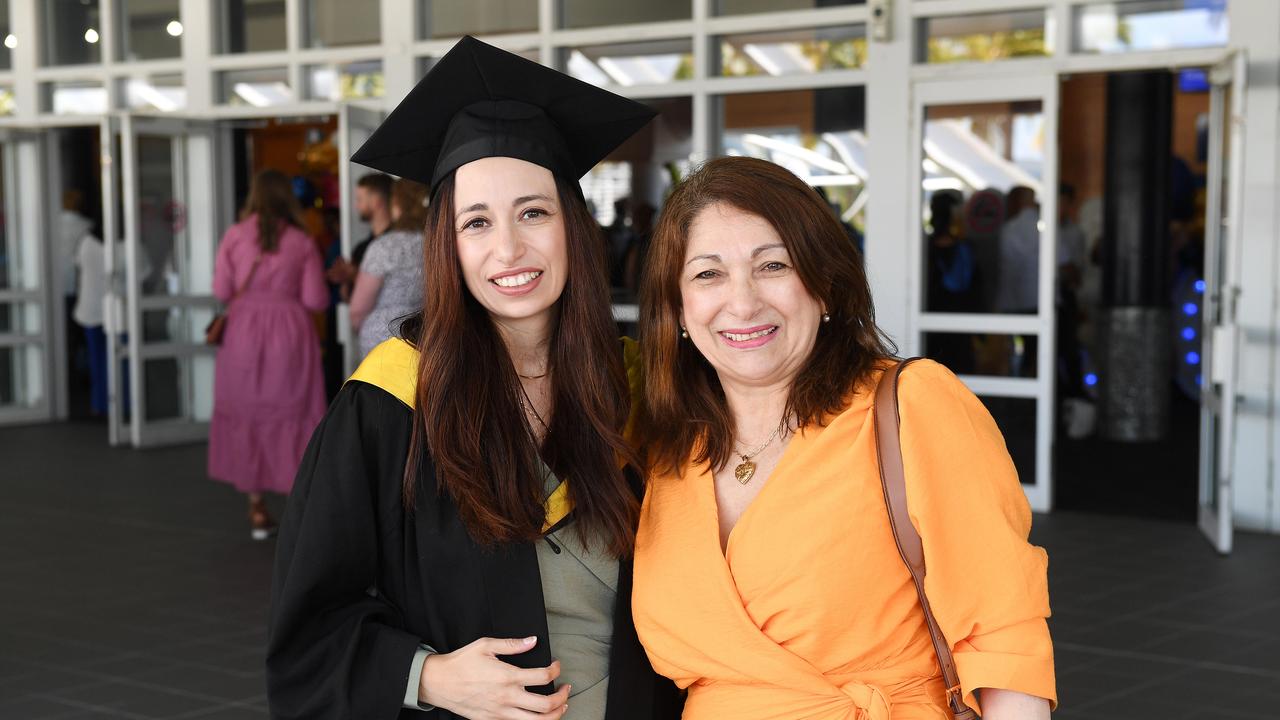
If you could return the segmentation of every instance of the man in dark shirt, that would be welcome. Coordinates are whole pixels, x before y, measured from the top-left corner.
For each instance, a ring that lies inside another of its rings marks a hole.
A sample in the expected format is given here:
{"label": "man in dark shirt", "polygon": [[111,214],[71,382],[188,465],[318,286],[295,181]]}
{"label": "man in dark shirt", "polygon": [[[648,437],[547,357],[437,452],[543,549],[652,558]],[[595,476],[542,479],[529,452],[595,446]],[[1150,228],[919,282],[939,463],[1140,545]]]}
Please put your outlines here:
{"label": "man in dark shirt", "polygon": [[326,258],[328,267],[326,274],[331,287],[332,301],[326,315],[326,333],[323,356],[326,391],[330,401],[335,396],[345,378],[344,358],[342,348],[338,341],[336,305],[340,301],[345,301],[349,298],[361,262],[367,249],[372,241],[388,230],[391,224],[390,201],[392,178],[384,173],[369,173],[359,178],[355,192],[355,209],[362,221],[369,225],[372,233],[353,248],[350,261],[341,257],[339,243],[336,237]]}
{"label": "man in dark shirt", "polygon": [[339,286],[341,299],[345,301],[348,297],[364,255],[372,241],[387,231],[391,225],[390,196],[393,181],[391,177],[382,173],[371,173],[363,176],[358,180],[355,192],[355,208],[361,220],[369,225],[371,233],[354,247],[349,261],[343,258],[336,258],[328,270],[328,278],[331,284]]}

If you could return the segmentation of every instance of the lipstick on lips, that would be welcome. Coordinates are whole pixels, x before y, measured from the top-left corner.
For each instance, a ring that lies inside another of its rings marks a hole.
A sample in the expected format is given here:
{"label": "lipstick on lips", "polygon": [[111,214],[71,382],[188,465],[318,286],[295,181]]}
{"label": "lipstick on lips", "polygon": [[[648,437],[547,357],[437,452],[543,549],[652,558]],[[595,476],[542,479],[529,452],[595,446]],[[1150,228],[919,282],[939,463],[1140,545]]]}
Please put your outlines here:
{"label": "lipstick on lips", "polygon": [[717,333],[730,347],[741,349],[749,349],[762,346],[772,341],[776,335],[779,326],[771,324],[767,324],[744,328],[735,328],[722,330]]}
{"label": "lipstick on lips", "polygon": [[526,267],[513,269],[491,276],[488,280],[498,292],[508,296],[518,296],[527,294],[533,291],[539,284],[544,271],[537,268]]}

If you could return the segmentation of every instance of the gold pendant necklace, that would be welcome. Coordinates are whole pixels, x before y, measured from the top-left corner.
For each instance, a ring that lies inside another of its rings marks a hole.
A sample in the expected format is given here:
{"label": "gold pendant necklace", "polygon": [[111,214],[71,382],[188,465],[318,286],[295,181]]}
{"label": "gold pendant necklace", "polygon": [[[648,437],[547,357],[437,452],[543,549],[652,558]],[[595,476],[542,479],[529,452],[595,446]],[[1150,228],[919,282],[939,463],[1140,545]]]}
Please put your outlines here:
{"label": "gold pendant necklace", "polygon": [[752,451],[745,454],[739,453],[742,462],[736,465],[734,471],[735,479],[742,485],[748,484],[753,478],[757,469],[757,465],[752,459],[768,447],[779,434],[784,426],[781,421],[778,426],[765,442]]}

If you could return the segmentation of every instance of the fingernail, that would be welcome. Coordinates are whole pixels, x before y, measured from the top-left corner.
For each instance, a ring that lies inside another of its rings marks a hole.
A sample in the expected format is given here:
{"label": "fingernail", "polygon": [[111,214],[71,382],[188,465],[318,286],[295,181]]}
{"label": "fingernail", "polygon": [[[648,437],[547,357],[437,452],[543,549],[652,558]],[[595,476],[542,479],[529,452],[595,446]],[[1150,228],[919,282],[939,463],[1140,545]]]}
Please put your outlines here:
{"label": "fingernail", "polygon": [[522,642],[526,645],[533,645],[537,640],[536,636],[533,636],[524,638]]}

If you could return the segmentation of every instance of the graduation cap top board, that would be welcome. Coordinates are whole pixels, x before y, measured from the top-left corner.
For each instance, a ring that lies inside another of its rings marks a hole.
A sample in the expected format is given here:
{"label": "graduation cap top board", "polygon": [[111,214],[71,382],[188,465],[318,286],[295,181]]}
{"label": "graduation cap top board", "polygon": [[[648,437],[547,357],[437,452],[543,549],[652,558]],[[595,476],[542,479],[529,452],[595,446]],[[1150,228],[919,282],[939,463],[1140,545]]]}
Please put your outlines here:
{"label": "graduation cap top board", "polygon": [[351,158],[352,162],[426,184],[435,192],[440,182],[460,166],[487,157],[511,157],[540,165],[566,179],[577,180],[656,115],[650,107],[594,86],[467,36],[441,57]]}

